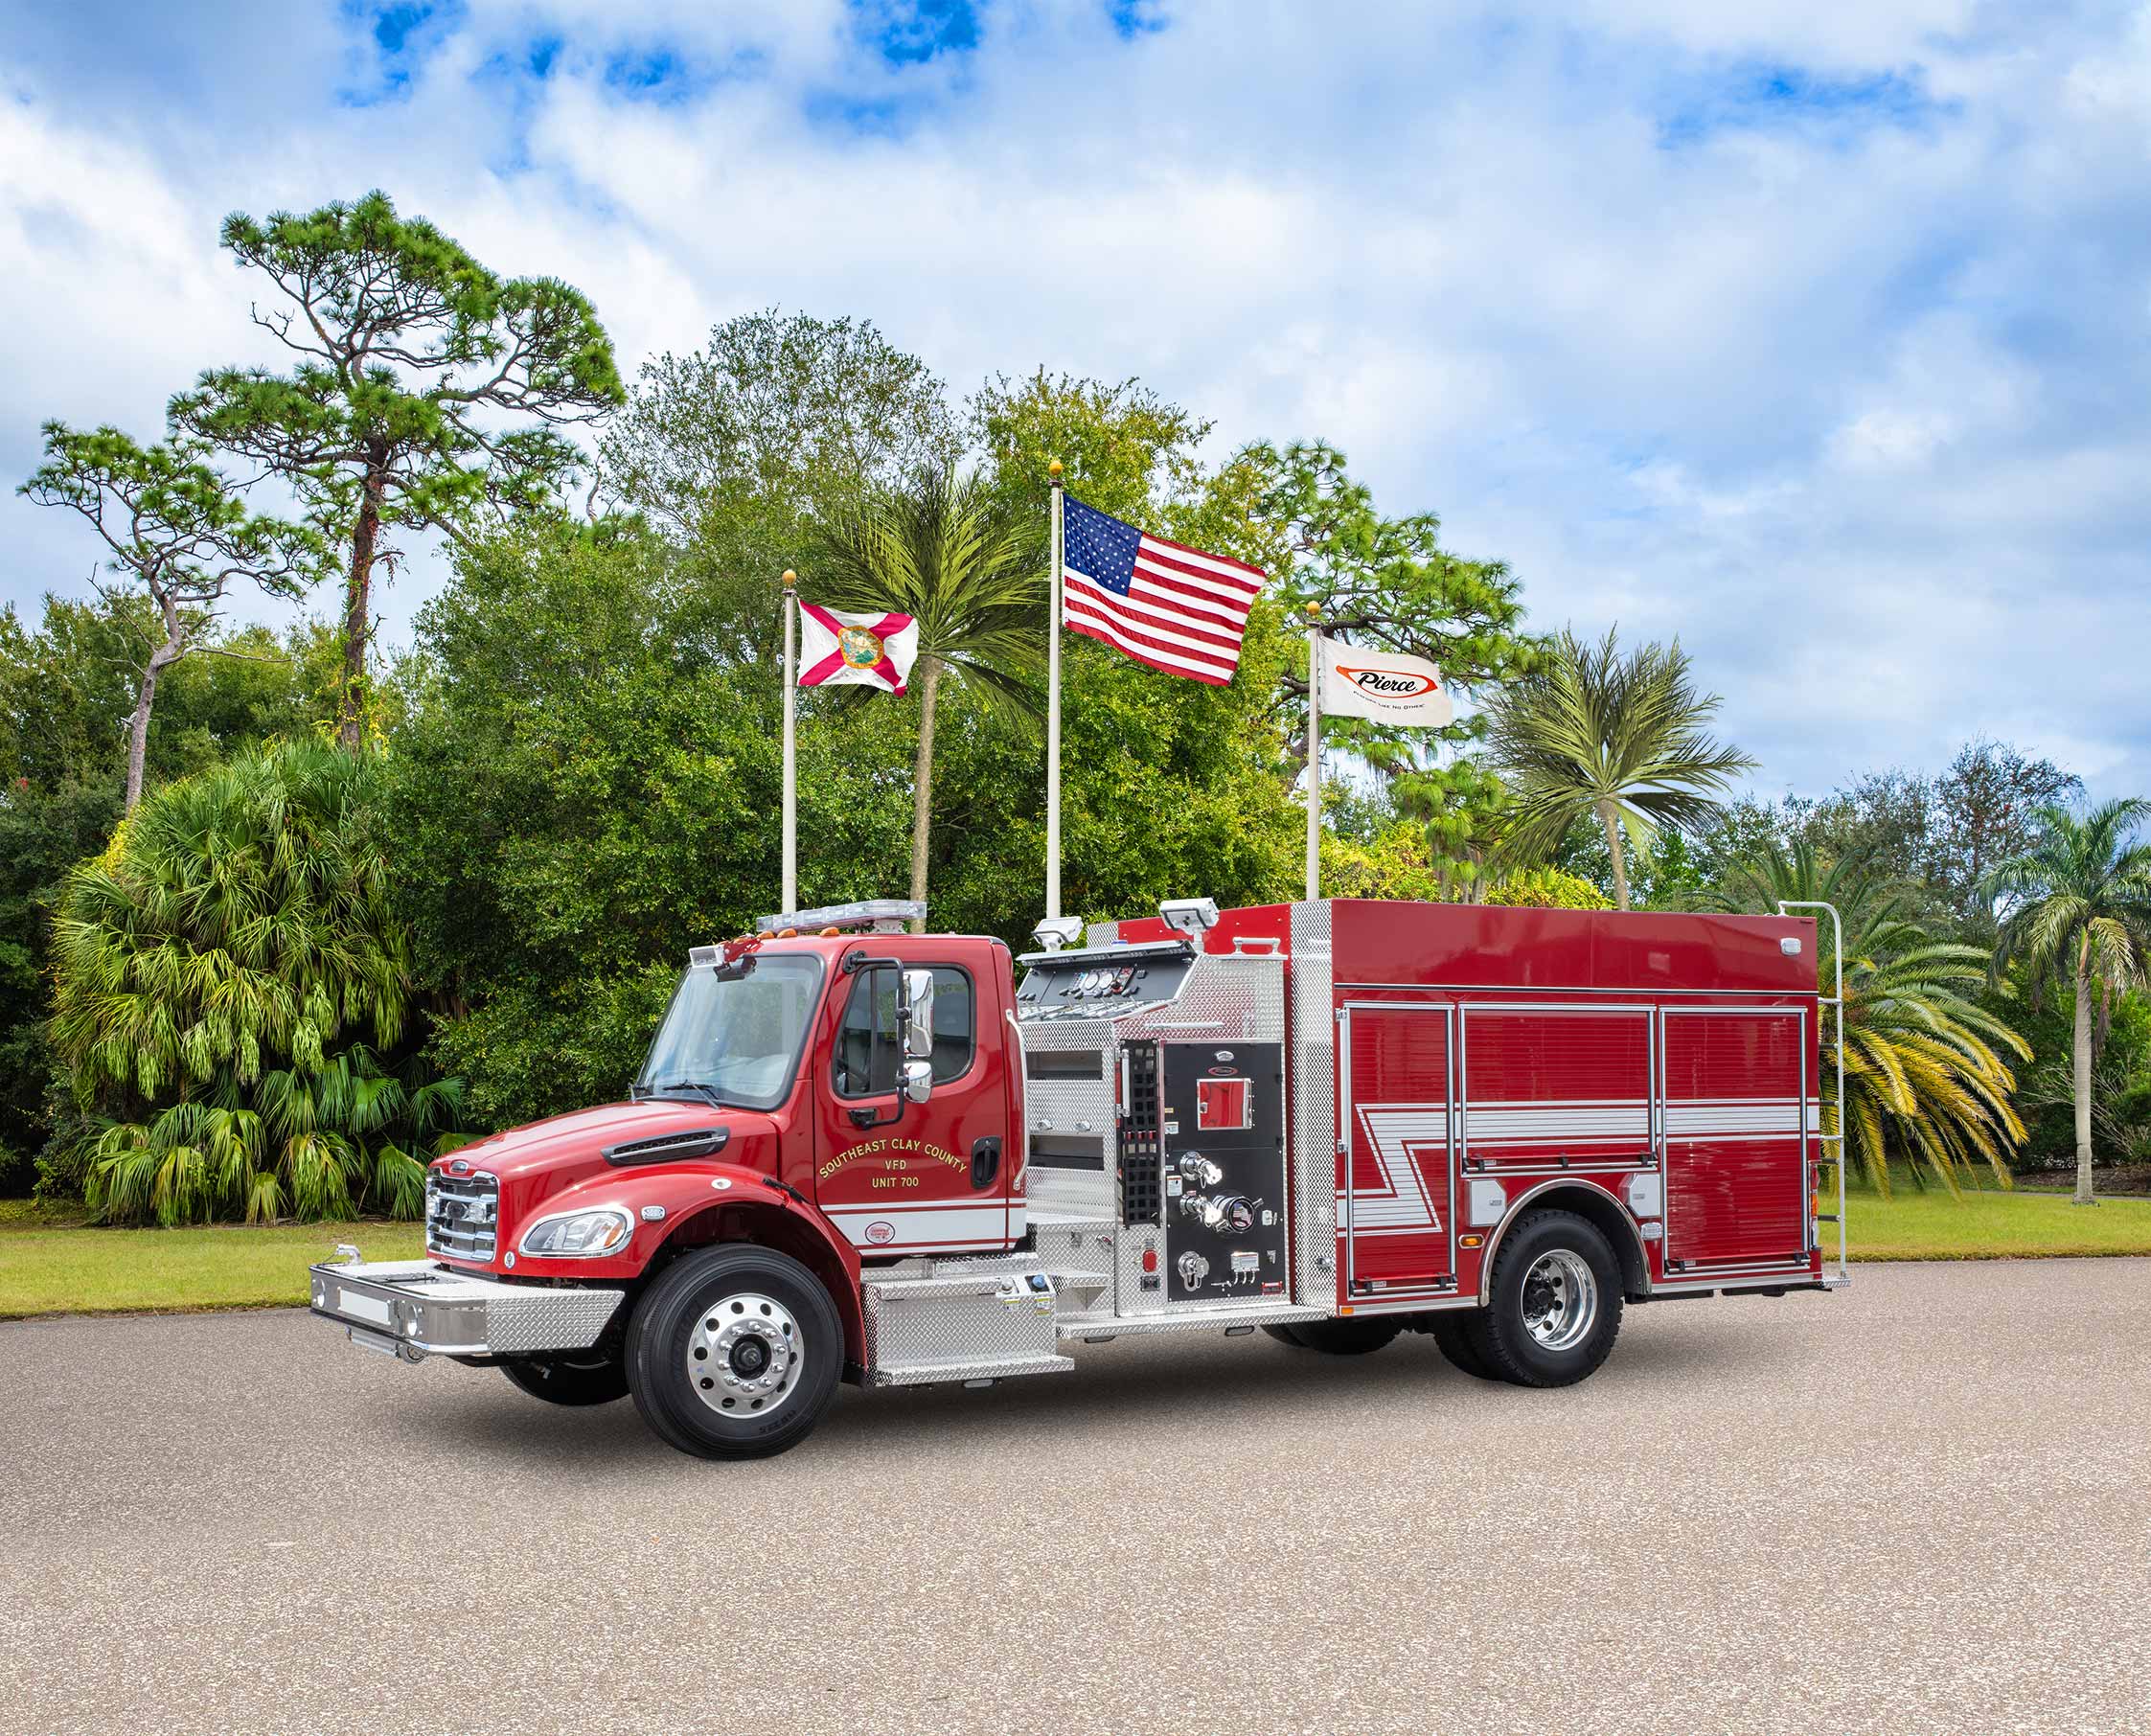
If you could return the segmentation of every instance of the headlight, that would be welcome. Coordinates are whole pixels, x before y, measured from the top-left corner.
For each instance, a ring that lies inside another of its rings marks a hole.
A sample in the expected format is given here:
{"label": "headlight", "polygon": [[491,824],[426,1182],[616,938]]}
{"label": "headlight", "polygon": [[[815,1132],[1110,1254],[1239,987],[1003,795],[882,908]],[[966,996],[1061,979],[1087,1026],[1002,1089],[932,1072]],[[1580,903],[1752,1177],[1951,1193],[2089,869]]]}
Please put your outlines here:
{"label": "headlight", "polygon": [[550,1258],[596,1257],[616,1252],[627,1245],[632,1234],[632,1221],[623,1208],[606,1207],[544,1218],[526,1230],[518,1246],[524,1255]]}

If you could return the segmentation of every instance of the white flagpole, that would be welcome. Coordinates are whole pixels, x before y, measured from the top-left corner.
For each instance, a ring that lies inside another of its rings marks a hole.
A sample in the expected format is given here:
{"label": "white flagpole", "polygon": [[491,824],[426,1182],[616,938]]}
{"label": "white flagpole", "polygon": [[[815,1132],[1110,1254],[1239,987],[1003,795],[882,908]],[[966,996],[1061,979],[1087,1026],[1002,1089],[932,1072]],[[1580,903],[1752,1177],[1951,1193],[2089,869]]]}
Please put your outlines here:
{"label": "white flagpole", "polygon": [[1322,681],[1320,606],[1312,603],[1307,605],[1309,666],[1307,726],[1307,828],[1305,872],[1307,901],[1319,899],[1320,780],[1320,693]]}
{"label": "white flagpole", "polygon": [[1047,720],[1045,917],[1058,918],[1061,914],[1060,736],[1061,732],[1061,627],[1064,557],[1063,466],[1057,458],[1048,464],[1051,504],[1049,599],[1049,692]]}
{"label": "white flagpole", "polygon": [[788,918],[797,911],[796,769],[795,757],[796,664],[795,636],[797,607],[795,572],[788,569],[783,575],[783,670],[784,691],[782,760],[782,857],[780,911]]}

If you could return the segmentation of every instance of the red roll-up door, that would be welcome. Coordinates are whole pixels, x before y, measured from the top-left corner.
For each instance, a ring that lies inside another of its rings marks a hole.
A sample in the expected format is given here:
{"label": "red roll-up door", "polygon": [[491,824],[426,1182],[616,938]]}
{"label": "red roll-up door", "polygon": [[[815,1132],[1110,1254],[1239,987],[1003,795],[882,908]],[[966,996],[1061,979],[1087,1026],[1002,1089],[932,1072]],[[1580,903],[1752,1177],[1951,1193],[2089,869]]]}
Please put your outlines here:
{"label": "red roll-up door", "polygon": [[1807,1215],[1804,1136],[1807,1037],[1802,1014],[1780,1010],[1669,1009],[1664,1012],[1662,1116],[1665,1160],[1666,1261],[1683,1266],[1797,1263],[1806,1257]]}
{"label": "red roll-up door", "polygon": [[1342,1298],[1363,1301],[1430,1291],[1453,1272],[1452,1204],[1453,1166],[1451,1088],[1453,1013],[1448,1006],[1362,1005],[1348,1008],[1343,1033],[1345,1150],[1339,1156],[1340,1243],[1339,1267]]}

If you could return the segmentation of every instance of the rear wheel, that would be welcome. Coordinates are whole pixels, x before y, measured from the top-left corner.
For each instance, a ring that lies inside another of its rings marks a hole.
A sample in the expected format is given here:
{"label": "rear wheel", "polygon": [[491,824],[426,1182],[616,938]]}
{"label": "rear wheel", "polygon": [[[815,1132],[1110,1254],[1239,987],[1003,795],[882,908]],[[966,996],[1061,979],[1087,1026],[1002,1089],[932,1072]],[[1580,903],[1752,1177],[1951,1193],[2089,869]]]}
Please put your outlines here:
{"label": "rear wheel", "polygon": [[1569,1384],[1586,1378],[1606,1359],[1618,1334],[1623,1303],[1619,1268],[1606,1238],[1588,1221],[1567,1211],[1546,1210],[1528,1215],[1501,1241],[1489,1286],[1489,1307],[1470,1316],[1467,1332],[1472,1347],[1495,1376],[1520,1385],[1546,1387]]}
{"label": "rear wheel", "polygon": [[1304,1347],[1330,1355],[1360,1355],[1374,1352],[1389,1344],[1403,1329],[1403,1320],[1398,1316],[1342,1317],[1300,1322],[1291,1328]]}
{"label": "rear wheel", "polygon": [[590,1406],[614,1402],[626,1396],[629,1389],[625,1363],[617,1358],[606,1358],[593,1353],[561,1353],[507,1358],[499,1364],[509,1381],[520,1390],[536,1398],[563,1406]]}
{"label": "rear wheel", "polygon": [[771,1456],[797,1443],[812,1429],[834,1394],[845,1354],[841,1324],[827,1291],[804,1266],[780,1252],[750,1245],[729,1245],[685,1256],[665,1271],[638,1304],[628,1333],[627,1377],[638,1409],[656,1434],[683,1451],[714,1459]]}
{"label": "rear wheel", "polygon": [[1262,1329],[1267,1336],[1292,1348],[1302,1349],[1309,1347],[1298,1335],[1298,1327],[1294,1324],[1265,1324]]}
{"label": "rear wheel", "polygon": [[1452,1310],[1429,1315],[1427,1328],[1444,1358],[1459,1371],[1479,1380],[1496,1381],[1501,1379],[1480,1355],[1473,1340],[1472,1329],[1479,1311]]}

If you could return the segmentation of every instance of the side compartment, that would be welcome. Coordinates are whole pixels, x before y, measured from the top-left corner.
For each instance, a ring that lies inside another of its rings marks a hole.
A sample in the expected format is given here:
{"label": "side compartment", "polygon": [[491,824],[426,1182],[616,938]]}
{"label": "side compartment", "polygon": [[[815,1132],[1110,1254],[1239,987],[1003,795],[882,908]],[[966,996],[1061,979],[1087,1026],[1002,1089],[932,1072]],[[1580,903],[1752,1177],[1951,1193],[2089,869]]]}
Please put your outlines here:
{"label": "side compartment", "polygon": [[1341,1011],[1339,1062],[1341,1134],[1336,1166],[1339,1219],[1340,1306],[1455,1293],[1455,1231],[1453,1202],[1455,1145],[1455,1008],[1447,1004],[1348,1002]]}
{"label": "side compartment", "polygon": [[1670,1282],[1737,1270],[1805,1267],[1809,1261],[1806,1142],[1807,1057],[1813,1047],[1804,1014],[1796,1008],[1667,1008],[1661,1013],[1662,1133],[1665,1156],[1666,1270]]}

